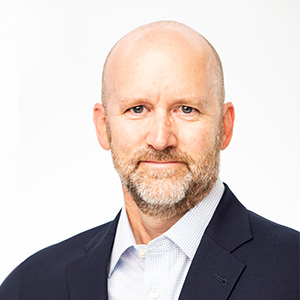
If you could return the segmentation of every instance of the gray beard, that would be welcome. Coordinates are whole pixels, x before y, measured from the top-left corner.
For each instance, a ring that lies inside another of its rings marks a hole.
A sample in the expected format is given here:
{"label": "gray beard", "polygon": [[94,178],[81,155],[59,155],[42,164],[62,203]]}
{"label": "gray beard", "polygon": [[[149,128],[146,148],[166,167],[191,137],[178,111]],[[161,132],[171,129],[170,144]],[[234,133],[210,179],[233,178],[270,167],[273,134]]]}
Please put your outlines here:
{"label": "gray beard", "polygon": [[126,163],[117,156],[112,149],[112,155],[115,167],[119,174],[122,182],[140,210],[145,214],[149,216],[161,219],[167,219],[182,216],[207,196],[214,186],[217,180],[219,172],[220,153],[219,149],[213,149],[209,152],[205,154],[192,159],[184,154],[180,154],[175,150],[167,148],[161,151],[151,149],[145,152],[135,154],[134,156],[139,162],[139,156],[146,157],[150,160],[154,158],[161,161],[168,160],[181,160],[189,162],[185,166],[178,171],[171,170],[154,172],[139,170],[139,163],[134,167],[133,162]]}
{"label": "gray beard", "polygon": [[[113,162],[122,182],[140,210],[145,214],[149,216],[161,219],[169,219],[173,217],[180,217],[196,205],[208,195],[213,188],[218,178],[220,162],[220,153],[223,135],[223,131],[222,112],[220,117],[218,134],[215,139],[214,145],[203,154],[194,156],[181,153],[174,149],[169,147],[161,151],[151,148],[147,150],[142,150],[132,154],[130,158],[126,157],[122,157],[114,150],[111,135],[109,124],[107,124],[107,132],[110,143]],[[148,160],[165,161],[178,161],[185,164],[176,170],[158,171],[141,170],[139,162]]]}

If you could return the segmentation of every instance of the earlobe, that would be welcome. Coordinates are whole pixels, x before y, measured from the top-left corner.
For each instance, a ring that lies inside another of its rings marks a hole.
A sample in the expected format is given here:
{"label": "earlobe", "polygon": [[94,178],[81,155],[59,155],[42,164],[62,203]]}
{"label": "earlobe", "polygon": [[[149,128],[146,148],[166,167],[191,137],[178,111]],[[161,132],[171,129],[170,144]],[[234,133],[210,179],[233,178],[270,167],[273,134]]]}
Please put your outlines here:
{"label": "earlobe", "polygon": [[231,140],[233,132],[233,129],[235,117],[235,112],[233,104],[229,102],[229,103],[224,104],[223,111],[223,137],[221,150],[223,150],[227,148]]}
{"label": "earlobe", "polygon": [[102,104],[96,103],[94,107],[93,118],[95,126],[97,137],[100,144],[103,149],[108,150],[110,149],[110,146],[106,128],[106,119],[105,110]]}

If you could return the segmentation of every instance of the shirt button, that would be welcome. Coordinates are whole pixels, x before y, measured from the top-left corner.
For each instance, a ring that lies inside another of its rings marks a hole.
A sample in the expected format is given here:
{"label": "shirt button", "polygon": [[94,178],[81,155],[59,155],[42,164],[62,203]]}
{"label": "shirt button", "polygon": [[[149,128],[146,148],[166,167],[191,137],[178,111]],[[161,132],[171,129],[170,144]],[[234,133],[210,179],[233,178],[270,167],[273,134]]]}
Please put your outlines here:
{"label": "shirt button", "polygon": [[150,291],[150,295],[151,299],[158,299],[160,295],[159,296],[159,291],[155,289],[153,289]]}
{"label": "shirt button", "polygon": [[145,258],[146,256],[146,250],[142,249],[139,249],[138,252],[138,256],[142,258]]}

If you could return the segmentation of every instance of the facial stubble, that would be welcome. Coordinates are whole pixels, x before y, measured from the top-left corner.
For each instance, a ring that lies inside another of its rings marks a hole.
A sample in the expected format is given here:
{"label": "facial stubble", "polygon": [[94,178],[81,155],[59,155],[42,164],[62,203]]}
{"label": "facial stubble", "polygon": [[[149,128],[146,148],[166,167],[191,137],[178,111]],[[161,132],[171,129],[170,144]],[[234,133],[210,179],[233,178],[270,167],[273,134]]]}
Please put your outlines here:
{"label": "facial stubble", "polygon": [[[217,134],[214,143],[204,153],[193,155],[182,153],[170,147],[160,151],[153,148],[152,147],[146,150],[140,150],[135,152],[129,157],[115,151],[111,137],[111,132],[108,123],[107,131],[110,143],[113,162],[122,182],[140,210],[145,214],[149,216],[161,219],[168,219],[177,216],[181,216],[195,206],[208,195],[214,186],[219,174],[220,154],[223,132],[223,122],[220,120]],[[150,169],[144,166],[144,161],[156,161],[160,162],[173,161],[177,162],[178,166],[169,169],[157,170]]]}

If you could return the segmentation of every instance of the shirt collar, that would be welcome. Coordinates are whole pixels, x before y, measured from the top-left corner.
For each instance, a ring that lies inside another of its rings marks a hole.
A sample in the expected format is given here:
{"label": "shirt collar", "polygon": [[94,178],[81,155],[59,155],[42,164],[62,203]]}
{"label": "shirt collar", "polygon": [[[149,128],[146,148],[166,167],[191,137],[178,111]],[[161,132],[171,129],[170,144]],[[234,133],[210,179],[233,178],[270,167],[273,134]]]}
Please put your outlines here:
{"label": "shirt collar", "polygon": [[[223,194],[225,188],[219,177],[211,192],[193,208],[189,211],[180,219],[167,231],[162,235],[172,240],[192,261],[205,230],[212,217],[215,210]],[[110,277],[120,258],[125,251],[130,247],[136,245],[136,242],[132,232],[125,208],[123,207],[118,224],[111,256],[108,276]]]}
{"label": "shirt collar", "polygon": [[214,187],[208,195],[193,208],[190,210],[180,219],[167,231],[163,234],[170,239],[192,260],[196,252],[205,230],[209,223],[220,200],[224,192],[225,187],[224,186],[220,179],[218,179]]}

